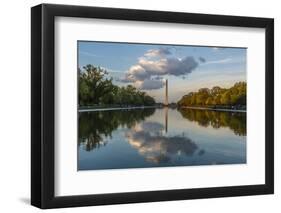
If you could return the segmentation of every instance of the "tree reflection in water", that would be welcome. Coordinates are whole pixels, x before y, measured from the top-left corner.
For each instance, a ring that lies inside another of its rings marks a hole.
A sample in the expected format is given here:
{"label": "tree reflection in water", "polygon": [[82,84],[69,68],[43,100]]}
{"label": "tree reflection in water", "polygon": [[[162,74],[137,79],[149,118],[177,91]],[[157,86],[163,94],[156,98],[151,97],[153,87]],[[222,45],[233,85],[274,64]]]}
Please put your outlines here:
{"label": "tree reflection in water", "polygon": [[[119,127],[127,129],[125,136],[132,147],[136,148],[141,155],[145,156],[146,159],[151,162],[168,162],[172,155],[179,154],[192,155],[197,150],[199,156],[204,154],[205,150],[199,150],[196,144],[191,140],[183,135],[170,136],[166,135],[167,130],[162,123],[145,121],[145,118],[152,116],[155,112],[155,108],[146,108],[148,109],[120,110],[85,112],[79,113],[79,136],[78,145],[83,147],[84,150],[89,151],[96,149],[107,144],[107,138],[112,138],[112,132]],[[233,131],[237,135],[242,136],[246,136],[246,113],[236,112],[226,112],[206,110],[184,109],[177,110],[181,113],[182,117],[190,121],[197,122],[200,126],[218,128],[227,127]],[[168,112],[164,114],[168,117]]]}
{"label": "tree reflection in water", "polygon": [[96,148],[106,145],[107,141],[106,142],[106,137],[112,137],[111,133],[119,127],[119,126],[129,128],[133,127],[137,123],[144,120],[147,116],[148,117],[155,113],[155,108],[148,108],[144,110],[143,109],[137,110],[117,110],[105,111],[83,112],[79,112],[79,136],[78,145],[80,146],[82,145],[86,151],[90,151]]}
{"label": "tree reflection in water", "polygon": [[189,120],[189,121],[193,121],[197,122],[200,126],[202,126],[206,127],[211,126],[214,128],[228,127],[230,129],[237,135],[242,136],[246,136],[246,113],[242,112],[230,112],[220,111],[204,110],[190,109],[184,108],[186,109],[179,109],[179,111],[183,117]]}

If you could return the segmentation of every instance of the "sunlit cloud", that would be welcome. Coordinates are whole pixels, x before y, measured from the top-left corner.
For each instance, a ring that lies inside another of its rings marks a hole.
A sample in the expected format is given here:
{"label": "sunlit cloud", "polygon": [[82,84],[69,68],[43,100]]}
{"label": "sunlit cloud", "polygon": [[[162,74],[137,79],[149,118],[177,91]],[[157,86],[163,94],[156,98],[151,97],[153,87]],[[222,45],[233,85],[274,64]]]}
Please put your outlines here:
{"label": "sunlit cloud", "polygon": [[144,55],[144,56],[149,57],[164,57],[168,55],[171,55],[172,54],[170,50],[168,49],[170,48],[160,48],[158,49],[151,49],[147,51]]}
{"label": "sunlit cloud", "polygon": [[[133,83],[139,88],[145,90],[149,90],[158,89],[163,87],[163,80],[159,78],[166,75],[183,76],[190,73],[198,67],[198,63],[193,56],[187,56],[183,58],[177,58],[172,56],[170,57],[164,57],[171,54],[168,49],[154,49],[148,51],[143,55],[147,57],[141,57],[138,59],[138,63],[130,67],[128,71],[126,72],[124,77],[119,80],[126,83]],[[156,57],[160,57],[156,59],[150,57]]]}

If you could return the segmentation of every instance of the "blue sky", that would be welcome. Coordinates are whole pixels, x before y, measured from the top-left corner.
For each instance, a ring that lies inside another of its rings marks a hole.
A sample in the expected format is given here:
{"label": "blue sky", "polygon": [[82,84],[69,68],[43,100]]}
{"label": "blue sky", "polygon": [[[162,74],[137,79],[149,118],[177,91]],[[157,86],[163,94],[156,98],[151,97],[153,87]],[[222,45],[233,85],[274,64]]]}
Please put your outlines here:
{"label": "blue sky", "polygon": [[196,91],[200,88],[205,87],[210,88],[214,86],[219,86],[228,88],[238,81],[246,81],[246,59],[247,49],[243,48],[214,47],[194,46],[141,44],[123,43],[101,42],[94,42],[78,41],[78,65],[81,69],[85,64],[91,64],[105,68],[113,79],[114,84],[121,86],[131,84],[140,89],[146,92],[160,102],[164,101],[164,79],[168,79],[169,85],[169,102],[176,102],[184,95],[192,91]]}

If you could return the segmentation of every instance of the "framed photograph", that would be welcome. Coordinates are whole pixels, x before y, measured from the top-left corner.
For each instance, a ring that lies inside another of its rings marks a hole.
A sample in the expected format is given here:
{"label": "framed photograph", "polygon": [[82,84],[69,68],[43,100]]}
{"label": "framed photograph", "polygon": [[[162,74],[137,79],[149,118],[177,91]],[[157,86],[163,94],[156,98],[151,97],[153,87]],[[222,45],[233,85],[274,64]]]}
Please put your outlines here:
{"label": "framed photograph", "polygon": [[31,83],[32,102],[31,179],[31,204],[40,208],[51,208],[145,202],[266,194],[273,194],[274,187],[274,20],[269,18],[246,17],[154,11],[42,4],[31,8],[31,38],[32,44]]}

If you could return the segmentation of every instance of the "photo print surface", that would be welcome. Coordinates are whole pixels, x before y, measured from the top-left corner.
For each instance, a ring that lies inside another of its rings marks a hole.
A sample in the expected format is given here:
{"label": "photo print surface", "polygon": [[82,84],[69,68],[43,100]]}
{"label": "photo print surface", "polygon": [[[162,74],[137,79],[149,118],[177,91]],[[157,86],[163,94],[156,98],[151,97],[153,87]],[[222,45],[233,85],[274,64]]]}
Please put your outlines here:
{"label": "photo print surface", "polygon": [[246,70],[247,48],[239,47],[228,47],[177,45],[83,41],[77,41],[78,61],[77,60],[78,71],[78,171],[85,170],[118,169],[181,166],[194,166],[236,164],[246,164],[246,114],[247,85]]}

